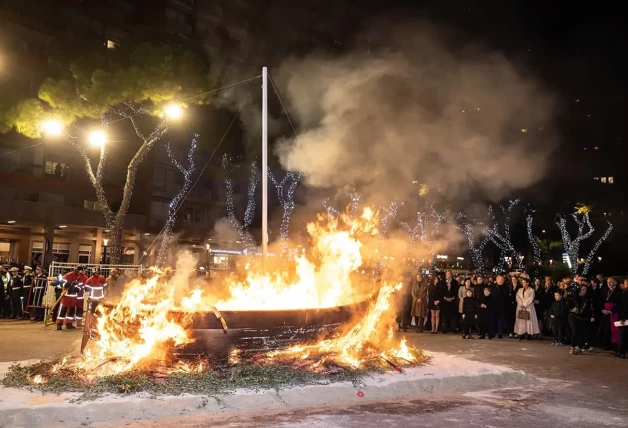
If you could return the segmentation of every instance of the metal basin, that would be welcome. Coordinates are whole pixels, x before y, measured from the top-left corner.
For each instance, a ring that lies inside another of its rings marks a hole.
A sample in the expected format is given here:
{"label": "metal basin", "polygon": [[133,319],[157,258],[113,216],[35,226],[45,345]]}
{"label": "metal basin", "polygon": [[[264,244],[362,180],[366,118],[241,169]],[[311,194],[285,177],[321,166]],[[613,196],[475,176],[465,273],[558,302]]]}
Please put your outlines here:
{"label": "metal basin", "polygon": [[[363,317],[369,305],[369,301],[365,300],[354,304],[329,308],[267,311],[222,311],[221,313],[228,326],[226,335],[220,321],[213,312],[198,312],[194,314],[188,328],[191,337],[195,342],[172,350],[173,353],[193,355],[204,354],[220,354],[227,353],[235,349],[245,351],[254,351],[280,349],[299,343],[313,342],[330,337],[344,330],[354,320]],[[187,316],[182,313],[173,311],[171,315],[173,319],[181,319]],[[113,307],[105,303],[105,307]]]}

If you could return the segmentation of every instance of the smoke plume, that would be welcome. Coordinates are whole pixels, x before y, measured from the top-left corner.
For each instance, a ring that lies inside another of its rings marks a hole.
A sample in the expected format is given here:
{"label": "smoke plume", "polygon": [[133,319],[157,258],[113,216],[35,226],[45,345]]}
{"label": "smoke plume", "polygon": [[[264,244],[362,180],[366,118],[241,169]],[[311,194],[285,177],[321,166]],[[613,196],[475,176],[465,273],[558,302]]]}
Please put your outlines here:
{"label": "smoke plume", "polygon": [[323,188],[356,188],[371,201],[378,195],[390,200],[395,197],[405,197],[421,183],[431,190],[438,190],[450,197],[467,198],[471,189],[480,189],[494,201],[541,180],[546,171],[546,160],[552,151],[553,136],[550,132],[552,99],[540,84],[520,71],[501,54],[471,45],[456,47],[427,25],[401,26],[378,28],[374,34],[386,34],[385,40],[380,38],[370,50],[337,56],[318,54],[288,60],[282,66],[277,81],[281,82],[293,115],[302,130],[296,138],[279,144],[277,151],[283,166],[303,171],[307,185]]}

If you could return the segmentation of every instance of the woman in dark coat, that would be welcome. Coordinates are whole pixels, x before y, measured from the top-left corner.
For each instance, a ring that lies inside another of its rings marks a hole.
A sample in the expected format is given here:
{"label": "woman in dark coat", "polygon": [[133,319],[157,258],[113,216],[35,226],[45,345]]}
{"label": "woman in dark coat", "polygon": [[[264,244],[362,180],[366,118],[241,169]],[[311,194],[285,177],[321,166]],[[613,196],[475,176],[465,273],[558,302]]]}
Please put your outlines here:
{"label": "woman in dark coat", "polygon": [[412,291],[413,279],[406,277],[403,281],[403,287],[400,291],[400,299],[397,304],[397,308],[398,312],[397,320],[399,327],[399,331],[406,331],[411,322],[412,304],[413,303],[412,296]]}
{"label": "woman in dark coat", "polygon": [[431,283],[428,290],[429,300],[429,306],[431,317],[431,333],[435,335],[438,331],[438,328],[440,324],[440,300],[442,299],[440,283],[438,276],[434,276],[431,280]]}
{"label": "woman in dark coat", "polygon": [[427,301],[428,289],[428,282],[424,279],[422,273],[417,273],[412,289],[412,297],[413,299],[411,316],[414,318],[417,332],[423,332],[425,319],[428,315],[428,305]]}

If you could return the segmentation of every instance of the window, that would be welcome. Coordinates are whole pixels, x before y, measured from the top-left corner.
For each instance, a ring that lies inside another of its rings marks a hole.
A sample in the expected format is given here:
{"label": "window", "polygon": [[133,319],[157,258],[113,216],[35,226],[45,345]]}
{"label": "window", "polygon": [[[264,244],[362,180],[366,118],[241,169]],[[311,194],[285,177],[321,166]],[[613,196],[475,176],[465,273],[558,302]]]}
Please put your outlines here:
{"label": "window", "polygon": [[166,187],[166,176],[165,169],[158,167],[154,169],[153,178],[153,187],[154,191],[164,191]]}
{"label": "window", "polygon": [[[61,243],[55,242],[52,246],[51,252],[53,261],[62,262],[68,262],[70,249],[70,243]],[[32,264],[43,264],[43,259],[44,245],[43,241],[34,241],[32,244],[32,250],[31,254]]]}
{"label": "window", "polygon": [[150,220],[150,226],[157,227],[163,227],[168,217],[168,203],[159,201],[151,201]]}
{"label": "window", "polygon": [[610,184],[614,184],[614,177],[610,176],[608,178],[608,183]]}
{"label": "window", "polygon": [[118,47],[119,45],[119,43],[113,40],[109,39],[106,42],[106,48],[109,49],[114,49]]}
{"label": "window", "polygon": [[595,181],[599,181],[601,179],[599,177],[595,177],[593,178]]}
{"label": "window", "polygon": [[527,133],[528,131],[528,129],[526,128],[521,128],[521,133]]}
{"label": "window", "polygon": [[89,264],[90,262],[92,247],[91,245],[86,245],[80,244],[79,247],[78,259],[78,263],[85,264]]}
{"label": "window", "polygon": [[93,210],[97,211],[100,209],[99,206],[98,202],[94,201],[92,201],[84,200],[84,204],[83,205],[84,209]]}
{"label": "window", "polygon": [[607,177],[601,177],[601,183],[607,183]]}
{"label": "window", "polygon": [[38,202],[43,204],[60,206],[64,205],[64,195],[60,194],[52,193],[40,192],[39,195]]}
{"label": "window", "polygon": [[57,162],[51,161],[46,161],[45,167],[45,171],[46,175],[51,176],[59,177],[59,178],[63,177],[67,177],[69,171],[69,167],[65,164]]}

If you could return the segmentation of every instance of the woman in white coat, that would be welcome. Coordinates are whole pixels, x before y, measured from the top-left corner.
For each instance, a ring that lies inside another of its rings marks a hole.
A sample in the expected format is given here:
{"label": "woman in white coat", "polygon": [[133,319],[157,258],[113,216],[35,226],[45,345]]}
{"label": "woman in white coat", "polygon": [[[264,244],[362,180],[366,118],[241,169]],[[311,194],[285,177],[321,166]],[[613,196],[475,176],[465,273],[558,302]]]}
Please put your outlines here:
{"label": "woman in white coat", "polygon": [[[516,297],[517,307],[514,332],[518,335],[521,341],[527,334],[527,339],[531,340],[532,336],[540,333],[537,316],[534,305],[535,293],[533,288],[529,287],[530,281],[528,277],[519,278],[523,286],[517,292]],[[519,315],[522,310],[528,311],[529,317],[527,316],[524,318]]]}

